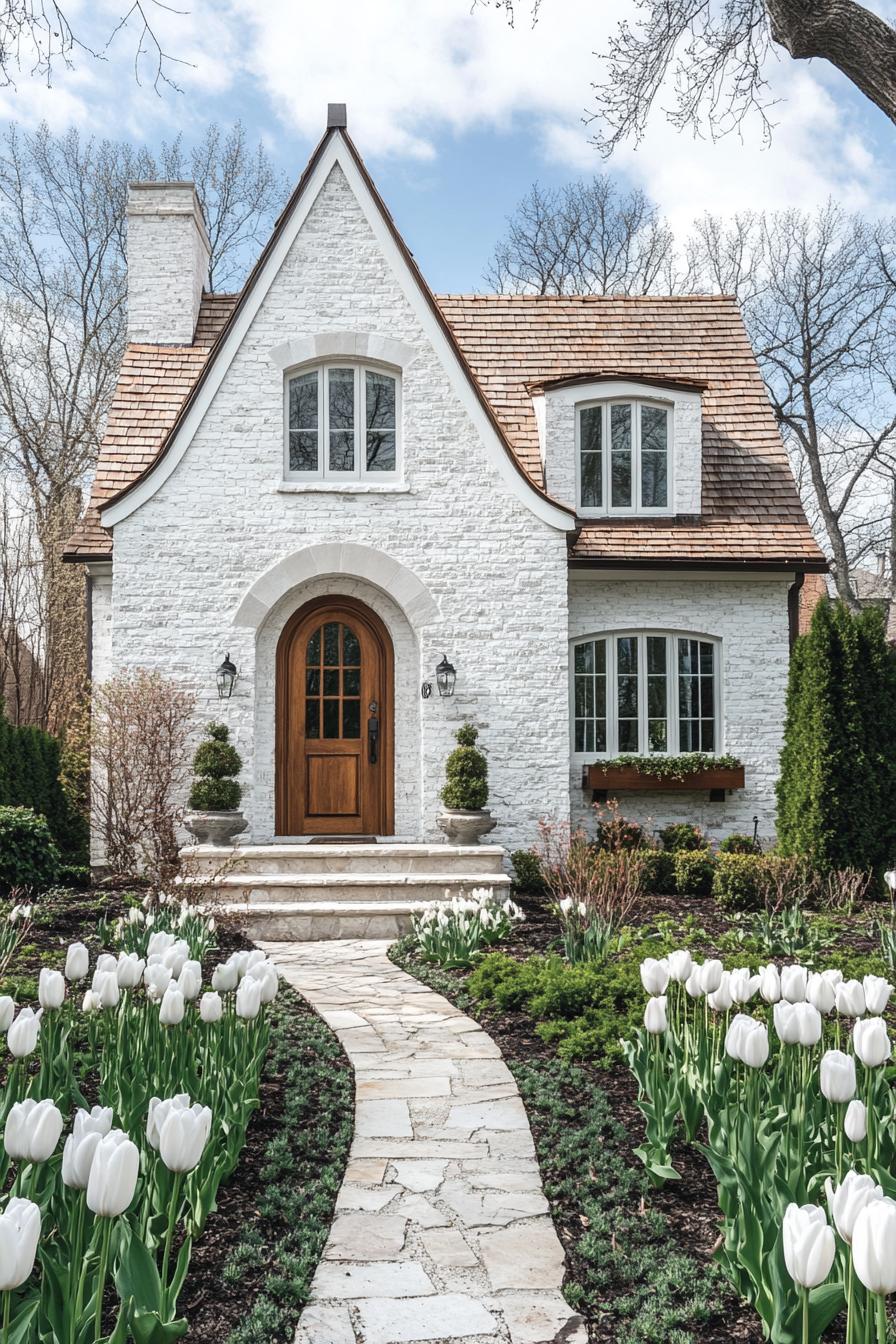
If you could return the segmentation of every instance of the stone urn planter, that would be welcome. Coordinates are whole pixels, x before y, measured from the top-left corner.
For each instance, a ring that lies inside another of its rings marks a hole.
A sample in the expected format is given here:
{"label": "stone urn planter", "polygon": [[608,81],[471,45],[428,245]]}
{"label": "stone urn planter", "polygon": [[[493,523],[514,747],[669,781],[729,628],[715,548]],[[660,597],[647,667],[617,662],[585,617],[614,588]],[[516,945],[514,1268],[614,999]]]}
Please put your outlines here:
{"label": "stone urn planter", "polygon": [[240,811],[191,811],[184,817],[184,825],[197,839],[200,844],[222,847],[233,845],[235,837],[246,829],[248,822]]}
{"label": "stone urn planter", "polygon": [[449,844],[460,846],[479,844],[481,837],[496,828],[497,821],[487,809],[446,809],[438,816],[437,823],[440,829],[446,834]]}

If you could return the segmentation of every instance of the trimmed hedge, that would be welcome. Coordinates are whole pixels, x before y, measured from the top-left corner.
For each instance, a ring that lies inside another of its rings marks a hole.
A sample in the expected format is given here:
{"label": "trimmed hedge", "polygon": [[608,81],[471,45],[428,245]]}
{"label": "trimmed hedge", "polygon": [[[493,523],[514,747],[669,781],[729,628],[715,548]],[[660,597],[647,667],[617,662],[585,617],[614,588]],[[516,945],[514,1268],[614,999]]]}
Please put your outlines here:
{"label": "trimmed hedge", "polygon": [[441,799],[447,809],[454,810],[477,810],[484,809],[488,800],[487,762],[482,750],[475,746],[479,731],[472,723],[464,723],[454,734],[458,745],[448,756],[445,769],[446,782],[441,791]]}
{"label": "trimmed hedge", "polygon": [[677,893],[684,896],[704,897],[712,894],[717,862],[708,849],[681,849],[672,854],[675,886]]}
{"label": "trimmed hedge", "polygon": [[59,855],[45,818],[28,808],[0,806],[0,894],[5,895],[14,888],[43,889],[50,886],[57,880],[60,869]]}
{"label": "trimmed hedge", "polygon": [[659,834],[664,850],[671,852],[704,850],[708,848],[708,840],[700,828],[690,823],[673,823],[663,828]]}
{"label": "trimmed hedge", "polygon": [[52,735],[36,727],[11,725],[0,708],[0,807],[29,809],[45,819],[54,843],[66,862],[78,865],[87,862],[88,830],[86,819],[70,804],[60,781],[60,743]]}
{"label": "trimmed hedge", "polygon": [[722,908],[735,910],[750,910],[759,908],[762,903],[766,877],[773,860],[759,854],[727,853],[720,855],[717,860],[711,893]]}

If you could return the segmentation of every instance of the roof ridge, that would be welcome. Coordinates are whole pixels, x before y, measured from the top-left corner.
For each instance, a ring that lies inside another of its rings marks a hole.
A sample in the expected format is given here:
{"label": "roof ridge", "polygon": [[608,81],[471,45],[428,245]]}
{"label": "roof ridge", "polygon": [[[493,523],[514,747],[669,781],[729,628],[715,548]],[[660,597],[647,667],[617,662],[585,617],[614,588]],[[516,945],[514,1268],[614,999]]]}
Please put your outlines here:
{"label": "roof ridge", "polygon": [[663,303],[722,302],[739,302],[734,294],[699,293],[683,295],[649,294],[585,294],[581,295],[563,294],[511,294],[462,292],[458,293],[435,293],[437,301],[458,301],[515,302],[520,301],[577,303],[626,302],[638,303],[646,301]]}

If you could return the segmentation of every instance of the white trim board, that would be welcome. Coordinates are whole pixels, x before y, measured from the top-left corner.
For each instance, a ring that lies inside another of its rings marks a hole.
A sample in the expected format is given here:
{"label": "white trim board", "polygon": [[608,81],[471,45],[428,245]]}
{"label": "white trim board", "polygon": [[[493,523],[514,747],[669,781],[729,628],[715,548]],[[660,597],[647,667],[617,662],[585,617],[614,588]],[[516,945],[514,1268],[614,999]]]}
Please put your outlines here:
{"label": "white trim board", "polygon": [[509,459],[508,453],[479,400],[464,369],[400,251],[341,134],[336,133],[324,149],[298,202],[281,232],[221,348],[215,357],[200,391],[174,438],[142,479],[128,493],[101,510],[102,527],[112,528],[136,511],[155,494],[176,469],[203,420],[311,208],[336,164],[341,168],[362,211],[405,296],[445,370],[454,391],[478,431],[490,461],[509,490],[540,520],[561,532],[568,532],[575,524],[574,513],[541,497]]}

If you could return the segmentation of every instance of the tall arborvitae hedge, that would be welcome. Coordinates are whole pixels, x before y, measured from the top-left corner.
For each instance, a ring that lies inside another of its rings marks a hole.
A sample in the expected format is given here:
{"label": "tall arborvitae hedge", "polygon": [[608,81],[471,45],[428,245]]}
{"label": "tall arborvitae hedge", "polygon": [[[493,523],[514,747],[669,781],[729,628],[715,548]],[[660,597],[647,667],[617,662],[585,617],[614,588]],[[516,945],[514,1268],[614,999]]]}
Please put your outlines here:
{"label": "tall arborvitae hedge", "polygon": [[26,807],[45,817],[51,833],[65,861],[74,865],[86,862],[87,838],[87,822],[71,805],[60,783],[60,750],[58,740],[50,734],[32,726],[15,726],[9,723],[0,706],[0,806]]}
{"label": "tall arborvitae hedge", "polygon": [[817,606],[808,633],[797,640],[791,659],[784,744],[778,787],[778,840],[783,853],[808,855],[819,867],[878,869],[896,861],[896,652],[886,643],[884,614],[877,608],[854,614],[841,602],[823,601]]}

